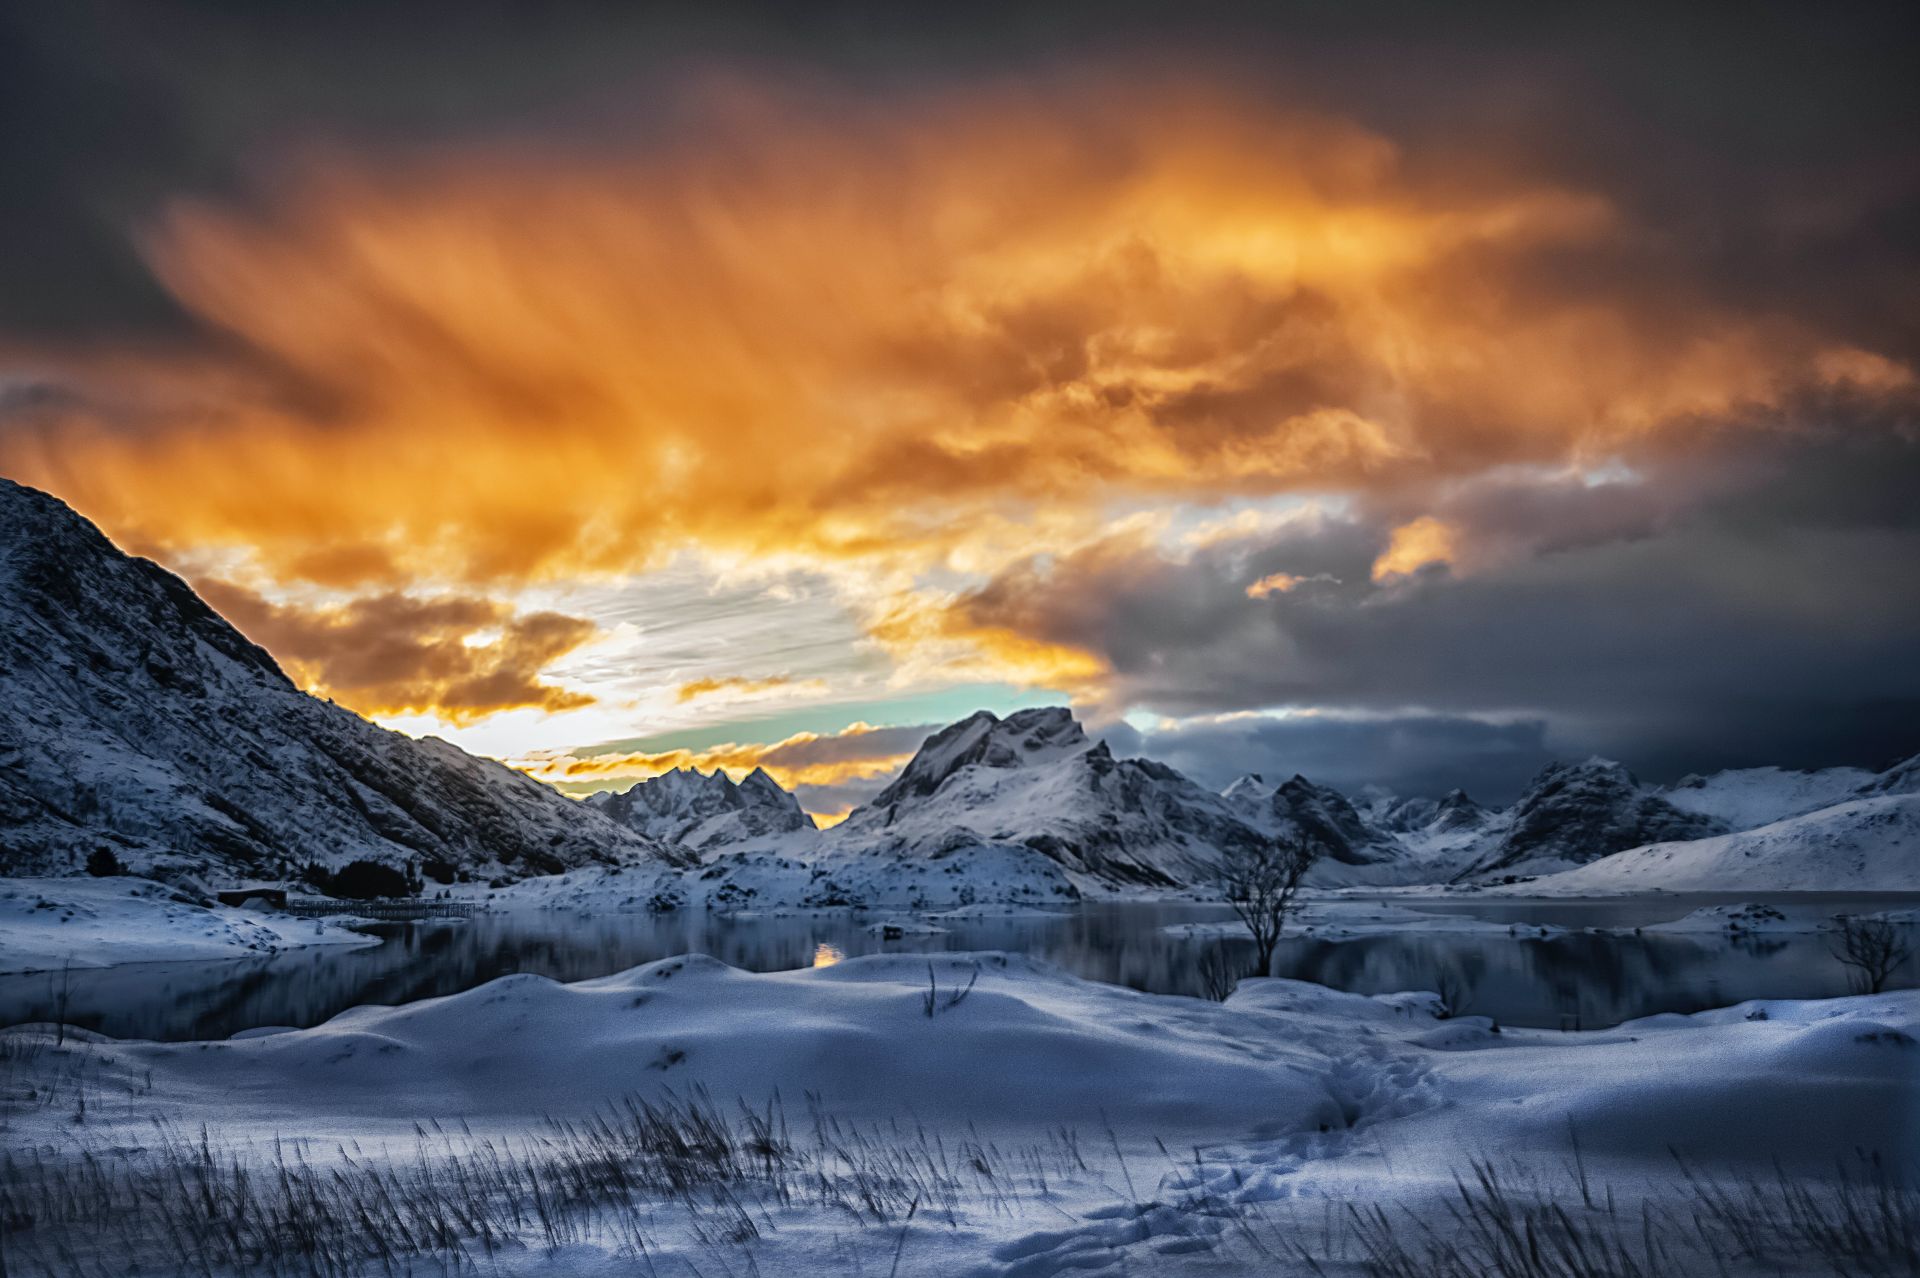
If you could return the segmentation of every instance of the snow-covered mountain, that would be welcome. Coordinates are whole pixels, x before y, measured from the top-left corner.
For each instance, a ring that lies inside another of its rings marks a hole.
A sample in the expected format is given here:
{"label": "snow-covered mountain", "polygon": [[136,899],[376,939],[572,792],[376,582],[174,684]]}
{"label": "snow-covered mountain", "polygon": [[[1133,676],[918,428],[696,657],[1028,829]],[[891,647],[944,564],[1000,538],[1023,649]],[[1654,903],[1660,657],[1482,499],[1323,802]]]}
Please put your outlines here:
{"label": "snow-covered mountain", "polygon": [[1861,797],[1920,793],[1920,754],[1916,754],[1867,779],[1857,787],[1854,793]]}
{"label": "snow-covered mountain", "polygon": [[663,841],[701,849],[814,827],[814,821],[801,808],[796,798],[758,767],[737,785],[720,769],[706,775],[695,769],[678,769],[638,783],[622,793],[600,792],[585,799],[586,805],[629,828]]}
{"label": "snow-covered mountain", "polygon": [[1536,777],[1509,812],[1503,833],[1475,859],[1461,877],[1481,878],[1507,874],[1547,872],[1585,863],[1646,843],[1700,838],[1723,832],[1728,827],[1720,818],[1678,808],[1656,789],[1644,785],[1624,766],[1610,760],[1591,758],[1578,764],[1551,764]]}
{"label": "snow-covered mountain", "polygon": [[1090,882],[1113,886],[1174,887],[1206,881],[1224,848],[1255,843],[1263,836],[1236,817],[1224,800],[1170,767],[1145,759],[1115,759],[1104,742],[1092,743],[1068,709],[1053,707],[1019,711],[1003,720],[984,710],[931,736],[892,784],[827,834],[826,844],[847,851],[924,855],[972,844],[1010,844],[1028,847]]}
{"label": "snow-covered mountain", "polygon": [[1747,830],[1681,842],[1661,842],[1620,852],[1580,867],[1524,884],[1526,893],[1601,895],[1654,891],[1912,891],[1920,888],[1920,795],[1908,793],[1856,798]]}
{"label": "snow-covered mountain", "polygon": [[1302,834],[1315,841],[1326,856],[1348,865],[1369,865],[1391,859],[1399,849],[1390,834],[1367,823],[1352,803],[1338,791],[1316,784],[1297,774],[1280,785],[1269,785],[1260,774],[1250,774],[1237,780],[1222,793],[1222,798],[1236,815],[1262,833],[1283,836]]}
{"label": "snow-covered mountain", "polygon": [[1854,798],[1854,792],[1879,780],[1874,773],[1858,768],[1838,767],[1809,771],[1800,771],[1769,767],[1724,770],[1707,776],[1690,775],[1664,789],[1663,798],[1681,810],[1721,820],[1729,831],[1747,830]]}
{"label": "snow-covered mountain", "polygon": [[105,847],[135,872],[165,876],[209,872],[283,876],[314,860],[333,866],[356,858],[440,861],[484,875],[546,873],[591,863],[678,861],[681,855],[493,761],[473,757],[445,742],[393,733],[297,689],[268,654],[225,622],[174,574],[115,548],[93,525],[45,493],[0,479],[0,873],[77,873],[92,852]]}

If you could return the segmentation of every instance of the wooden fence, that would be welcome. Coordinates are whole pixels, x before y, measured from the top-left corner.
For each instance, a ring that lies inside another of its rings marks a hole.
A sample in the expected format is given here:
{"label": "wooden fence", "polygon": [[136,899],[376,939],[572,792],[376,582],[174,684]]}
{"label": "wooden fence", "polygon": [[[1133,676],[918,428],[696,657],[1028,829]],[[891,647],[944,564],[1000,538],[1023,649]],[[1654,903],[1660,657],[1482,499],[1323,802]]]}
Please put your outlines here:
{"label": "wooden fence", "polygon": [[317,917],[341,915],[397,921],[439,918],[465,918],[482,911],[483,906],[470,902],[424,900],[420,901],[351,901],[300,899],[290,901],[286,907],[287,913],[305,917]]}

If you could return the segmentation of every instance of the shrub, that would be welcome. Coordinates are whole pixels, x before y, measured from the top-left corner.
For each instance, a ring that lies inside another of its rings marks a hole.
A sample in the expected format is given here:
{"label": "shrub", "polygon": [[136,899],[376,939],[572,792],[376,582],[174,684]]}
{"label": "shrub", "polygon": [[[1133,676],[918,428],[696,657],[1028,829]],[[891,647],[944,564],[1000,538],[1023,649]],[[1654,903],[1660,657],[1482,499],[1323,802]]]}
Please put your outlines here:
{"label": "shrub", "polygon": [[356,900],[368,900],[391,897],[411,896],[409,880],[400,870],[378,861],[362,859],[349,863],[331,876],[327,889],[333,896]]}
{"label": "shrub", "polygon": [[95,877],[110,877],[125,874],[125,869],[113,851],[108,847],[103,845],[96,848],[88,857],[86,867],[88,874]]}

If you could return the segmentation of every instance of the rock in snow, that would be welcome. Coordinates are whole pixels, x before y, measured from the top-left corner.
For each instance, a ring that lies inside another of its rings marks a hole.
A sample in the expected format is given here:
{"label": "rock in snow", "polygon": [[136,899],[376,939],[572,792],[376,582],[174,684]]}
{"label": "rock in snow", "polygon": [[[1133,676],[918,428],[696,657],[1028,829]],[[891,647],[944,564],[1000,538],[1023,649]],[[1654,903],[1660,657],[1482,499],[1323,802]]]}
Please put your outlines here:
{"label": "rock in snow", "polygon": [[73,874],[94,850],[105,847],[133,871],[164,877],[207,872],[286,876],[312,860],[334,865],[357,858],[440,860],[482,875],[548,873],[595,862],[659,861],[679,855],[514,771],[435,739],[418,740],[387,730],[297,689],[266,652],[243,637],[169,571],[116,549],[93,525],[47,494],[0,479],[0,869],[9,874]]}

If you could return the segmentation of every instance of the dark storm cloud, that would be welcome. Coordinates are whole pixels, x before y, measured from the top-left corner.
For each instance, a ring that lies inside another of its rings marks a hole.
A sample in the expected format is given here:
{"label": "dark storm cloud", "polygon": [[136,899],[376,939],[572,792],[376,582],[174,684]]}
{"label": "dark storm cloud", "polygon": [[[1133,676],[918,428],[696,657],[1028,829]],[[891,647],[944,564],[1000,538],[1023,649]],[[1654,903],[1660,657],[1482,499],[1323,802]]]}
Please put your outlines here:
{"label": "dark storm cloud", "polygon": [[716,67],[808,73],[882,96],[966,78],[1073,74],[1098,61],[1235,78],[1284,103],[1351,118],[1407,145],[1412,163],[1467,171],[1494,153],[1541,176],[1603,191],[1650,229],[1622,260],[1542,262],[1555,288],[1577,288],[1583,274],[1639,272],[1653,285],[1698,287],[1759,310],[1783,306],[1867,347],[1913,353],[1920,240],[1920,163],[1914,155],[1916,18],[1911,4],[1606,7],[1579,12],[1525,5],[1142,3],[1044,5],[725,4],[546,6],[499,2],[239,4],[84,0],[64,5],[11,5],[0,17],[0,165],[9,193],[0,210],[0,328],[22,332],[179,328],[184,323],[133,255],[127,232],[173,194],[229,193],[240,175],[307,144],[401,148],[507,135],[634,142],[674,128],[665,90],[680,75]]}
{"label": "dark storm cloud", "polygon": [[[1355,740],[1398,741],[1368,778],[1401,787],[1474,782],[1507,785],[1523,756],[1609,754],[1656,778],[1720,766],[1881,764],[1920,748],[1920,503],[1920,447],[1908,435],[1835,429],[1666,460],[1643,477],[1500,477],[1471,481],[1429,508],[1456,530],[1455,562],[1374,583],[1369,573],[1396,520],[1376,510],[1299,520],[1275,536],[1222,542],[1182,557],[1140,540],[1122,540],[1008,572],[957,605],[966,625],[999,628],[1095,653],[1113,666],[1112,702],[1184,717],[1290,705],[1329,712],[1266,729],[1257,751],[1345,770]],[[1254,729],[1228,726],[1168,737],[1204,775],[1243,771],[1234,734]],[[1532,724],[1489,769],[1447,738],[1465,721]],[[1304,580],[1291,589],[1251,599],[1246,586],[1277,572]]]}
{"label": "dark storm cloud", "polygon": [[1120,755],[1143,754],[1175,767],[1216,790],[1251,772],[1277,783],[1297,774],[1350,793],[1368,785],[1384,785],[1396,793],[1437,796],[1459,786],[1484,803],[1508,802],[1554,753],[1545,722],[1538,720],[1495,721],[1458,716],[1416,715],[1367,718],[1317,715],[1293,718],[1250,716],[1173,723],[1143,732],[1121,722],[1100,735]]}

